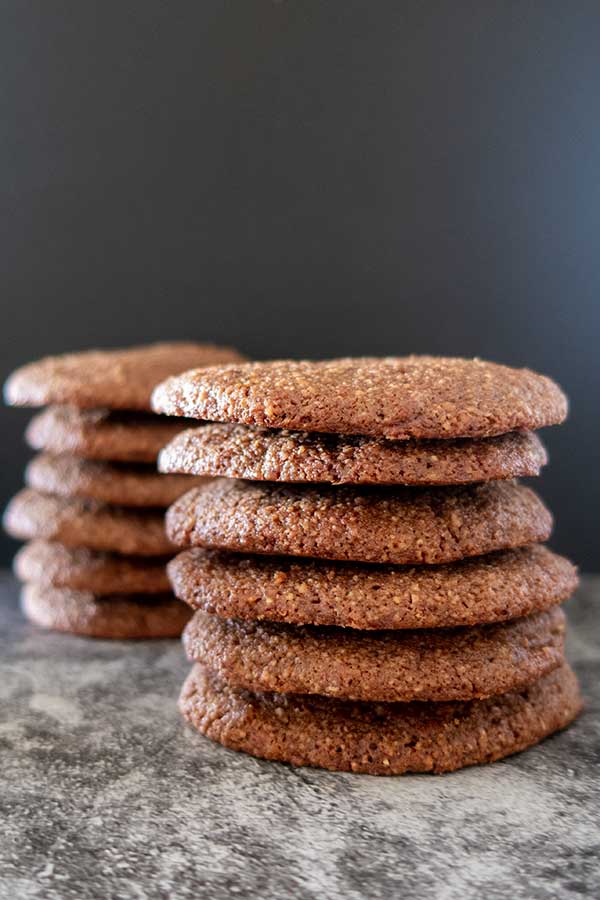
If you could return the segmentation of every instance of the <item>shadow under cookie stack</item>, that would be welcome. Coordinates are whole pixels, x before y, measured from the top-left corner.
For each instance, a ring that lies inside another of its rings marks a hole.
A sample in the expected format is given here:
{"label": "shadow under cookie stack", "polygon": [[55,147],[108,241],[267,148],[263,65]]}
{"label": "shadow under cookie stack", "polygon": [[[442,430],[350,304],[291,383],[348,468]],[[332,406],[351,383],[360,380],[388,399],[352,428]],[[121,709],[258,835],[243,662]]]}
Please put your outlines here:
{"label": "shadow under cookie stack", "polygon": [[26,434],[27,443],[40,453],[28,464],[25,475],[27,487],[11,500],[4,517],[5,529],[14,537],[28,541],[15,558],[15,573],[23,581],[22,606],[26,617],[42,627],[99,638],[155,638],[179,636],[189,616],[189,609],[172,595],[165,567],[174,549],[164,530],[165,508],[201,479],[182,475],[160,475],[155,468],[159,449],[186,425],[151,413],[150,398],[153,387],[164,378],[190,367],[241,359],[236,352],[210,345],[175,343],[112,351],[90,351],[43,359],[17,370],[5,384],[6,403],[17,406],[48,406],[30,421]]}
{"label": "shadow under cookie stack", "polygon": [[564,421],[567,399],[552,381],[535,373],[475,360],[410,357],[404,358],[235,364],[196,370],[168,379],[153,392],[154,411],[216,423],[183,431],[160,454],[159,467],[164,473],[222,477],[179,498],[167,512],[167,535],[183,551],[167,566],[175,594],[196,610],[184,633],[184,646],[194,664],[180,697],[181,714],[202,733],[226,746],[261,757],[332,769],[377,774],[449,770],[498,759],[533,745],[573,720],[582,706],[577,682],[564,657],[565,619],[559,605],[577,586],[574,566],[542,545],[551,533],[552,517],[536,493],[513,479],[538,475],[547,455],[534,429]]}

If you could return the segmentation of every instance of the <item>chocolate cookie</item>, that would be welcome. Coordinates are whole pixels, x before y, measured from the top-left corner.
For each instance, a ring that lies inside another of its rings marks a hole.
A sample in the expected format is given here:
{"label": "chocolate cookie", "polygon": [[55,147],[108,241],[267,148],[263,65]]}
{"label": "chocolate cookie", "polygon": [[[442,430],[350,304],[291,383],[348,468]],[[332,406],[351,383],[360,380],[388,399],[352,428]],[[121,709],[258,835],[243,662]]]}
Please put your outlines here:
{"label": "chocolate cookie", "polygon": [[48,587],[68,588],[79,591],[87,591],[97,594],[152,594],[170,592],[170,586],[166,570],[167,557],[151,558],[130,557],[79,548],[69,548],[60,543],[37,540],[24,545],[16,555],[13,566],[16,575],[21,581],[39,584]]}
{"label": "chocolate cookie", "polygon": [[189,609],[170,594],[157,594],[145,596],[120,594],[99,596],[89,592],[53,588],[36,585],[27,585],[22,589],[21,601],[24,614],[33,623],[47,629],[98,638],[119,639],[178,638],[189,618]]}
{"label": "chocolate cookie", "polygon": [[577,569],[567,560],[539,544],[439,566],[400,567],[262,556],[243,556],[239,554],[193,548],[181,553],[168,563],[168,572],[176,595],[193,607],[226,618],[346,627],[357,629],[406,629],[463,626],[504,621],[547,609],[567,599],[577,586]]}
{"label": "chocolate cookie", "polygon": [[354,435],[337,435],[252,428],[243,425],[213,424],[187,430],[176,436],[159,454],[159,468],[161,472],[238,478],[265,481],[328,483],[432,485],[459,484],[537,475],[548,460],[545,449],[538,436],[530,432],[514,432],[492,438],[427,441],[389,441],[385,439]]}
{"label": "chocolate cookie", "polygon": [[26,469],[25,480],[28,486],[44,493],[66,496],[90,498],[107,503],[135,507],[167,507],[186,491],[205,482],[202,478],[177,474],[161,475],[152,464],[125,464],[83,460],[76,457],[43,453],[31,460]]}
{"label": "chocolate cookie", "polygon": [[105,406],[113,409],[150,410],[150,399],[153,387],[169,376],[193,367],[236,361],[243,358],[234,350],[207,344],[175,342],[112,350],[94,350],[48,357],[19,368],[7,380],[4,390],[6,404],[20,406],[42,406],[48,404],[71,404],[83,408],[95,408]]}
{"label": "chocolate cookie", "polygon": [[160,449],[185,428],[188,420],[167,419],[153,414],[112,411],[105,409],[83,410],[67,406],[51,406],[34,416],[28,425],[25,436],[28,444],[34,449],[47,451],[58,454],[69,454],[88,459],[130,462],[155,463]]}
{"label": "chocolate cookie", "polygon": [[552,517],[538,496],[528,488],[511,482],[497,482],[457,487],[435,488],[373,488],[293,486],[219,479],[200,489],[192,489],[170,507],[166,517],[168,535],[176,546],[203,546],[250,552],[372,562],[435,564],[545,540],[551,533]]}
{"label": "chocolate cookie", "polygon": [[582,704],[576,677],[566,664],[522,691],[481,700],[443,702],[368,703],[310,696],[252,693],[230,687],[218,677],[196,664],[185,682],[180,699],[180,709],[184,717],[203,734],[227,747],[263,758],[335,770],[384,775],[411,772],[446,772],[470,765],[492,762],[533,745],[570,723],[580,712]]}
{"label": "chocolate cookie", "polygon": [[25,540],[41,538],[46,540],[57,541],[71,547],[82,547],[97,550],[144,556],[163,556],[173,551],[173,547],[165,533],[162,512],[151,510],[135,510],[101,504],[97,501],[58,497],[25,488],[11,500],[4,514],[4,526],[6,531],[14,537]]}
{"label": "chocolate cookie", "polygon": [[400,358],[351,358],[314,362],[289,360],[216,366],[171,377],[155,389],[152,400],[155,411],[171,415],[299,431],[370,435],[394,440],[431,438],[486,437],[517,430],[532,430],[564,421],[567,413],[567,399],[556,384],[548,378],[529,371],[477,360],[420,356]]}
{"label": "chocolate cookie", "polygon": [[357,630],[235,621],[197,611],[184,632],[184,646],[190,660],[199,662],[225,680],[230,686],[256,692],[311,694],[358,700],[391,702],[419,700],[441,701],[479,699],[522,689],[564,663],[565,616],[559,607],[552,610],[507,623],[458,629],[362,632]]}

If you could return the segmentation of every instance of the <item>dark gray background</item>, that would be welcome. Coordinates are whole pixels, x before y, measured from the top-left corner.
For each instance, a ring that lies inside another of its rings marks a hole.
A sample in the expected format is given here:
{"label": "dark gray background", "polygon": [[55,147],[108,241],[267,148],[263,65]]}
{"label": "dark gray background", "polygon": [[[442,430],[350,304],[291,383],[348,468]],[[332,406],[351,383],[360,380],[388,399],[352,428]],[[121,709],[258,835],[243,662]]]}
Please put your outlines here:
{"label": "dark gray background", "polygon": [[[20,2],[0,8],[0,96],[2,372],[46,353],[175,337],[228,341],[257,357],[420,352],[473,355],[536,368],[559,379],[573,399],[570,424],[545,433],[554,459],[540,487],[559,518],[554,543],[588,569],[598,568],[596,515],[600,493],[595,467],[598,442],[600,231],[600,6],[595,0],[399,2],[309,0],[216,2]],[[17,490],[26,453],[20,436],[29,413],[2,409],[2,496]],[[5,539],[0,550],[7,561],[14,545]]]}

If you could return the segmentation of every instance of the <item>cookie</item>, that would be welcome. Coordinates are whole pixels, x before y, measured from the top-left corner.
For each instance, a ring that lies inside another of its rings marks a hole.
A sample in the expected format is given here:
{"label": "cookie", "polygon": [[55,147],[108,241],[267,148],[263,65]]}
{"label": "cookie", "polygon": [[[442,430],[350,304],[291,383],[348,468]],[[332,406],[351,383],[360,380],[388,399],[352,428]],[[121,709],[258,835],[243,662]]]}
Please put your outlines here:
{"label": "cookie", "polygon": [[166,517],[167,533],[176,546],[202,546],[249,552],[397,564],[435,564],[546,540],[551,533],[552,517],[538,496],[530,489],[512,482],[497,482],[457,487],[433,488],[373,488],[293,486],[219,479],[186,493],[169,508]]}
{"label": "cookie", "polygon": [[22,589],[21,602],[24,614],[32,623],[47,629],[96,638],[123,639],[178,638],[189,618],[189,609],[170,594],[138,595],[115,594],[98,596],[91,592],[52,588],[39,585],[27,585]]}
{"label": "cookie", "polygon": [[147,558],[121,556],[117,554],[88,550],[84,548],[69,548],[59,543],[36,540],[23,546],[16,555],[13,566],[16,575],[21,581],[38,584],[47,587],[67,588],[78,591],[87,591],[97,594],[152,594],[171,592],[166,570],[167,557]]}
{"label": "cookie", "polygon": [[438,566],[401,567],[262,556],[252,556],[195,548],[184,551],[169,562],[168,573],[176,595],[191,606],[222,617],[248,620],[285,622],[298,625],[338,626],[363,630],[433,628],[463,626],[504,621],[548,609],[568,598],[577,586],[577,571],[570,562],[540,544]]}
{"label": "cookie", "polygon": [[522,689],[564,663],[565,616],[559,607],[552,610],[507,623],[458,629],[362,632],[351,629],[302,627],[270,623],[245,622],[223,619],[197,610],[184,632],[184,647],[190,660],[198,662],[217,674],[231,686],[257,692],[311,694],[366,701],[405,702],[415,700],[441,701],[479,699]]}
{"label": "cookie", "polygon": [[68,406],[51,406],[32,417],[25,434],[27,443],[35,450],[43,450],[58,454],[70,454],[87,459],[128,462],[155,463],[160,449],[185,428],[188,420],[167,419],[153,414],[112,411],[105,409],[83,410]]}
{"label": "cookie", "polygon": [[171,415],[265,427],[302,431],[368,435],[396,440],[432,438],[487,437],[517,430],[531,430],[562,422],[567,414],[567,399],[553,381],[526,369],[517,369],[475,359],[411,356],[392,358],[351,358],[314,362],[288,360],[215,366],[171,377],[155,389],[152,401],[155,411]]}
{"label": "cookie", "polygon": [[175,342],[112,350],[94,350],[47,357],[19,368],[8,378],[4,390],[6,404],[18,406],[41,406],[49,404],[72,404],[81,408],[95,408],[105,406],[112,409],[149,410],[152,390],[158,383],[169,376],[193,367],[236,361],[243,358],[234,350],[207,344]]}
{"label": "cookie", "polygon": [[134,510],[101,504],[97,501],[58,497],[25,488],[11,500],[4,514],[4,529],[15,538],[24,540],[41,539],[60,542],[69,547],[83,547],[94,550],[108,551],[137,556],[163,556],[173,551],[173,546],[165,534],[163,513],[153,510]]}
{"label": "cookie", "polygon": [[113,463],[85,460],[70,456],[44,453],[32,459],[25,470],[25,481],[28,486],[44,493],[66,496],[90,498],[106,503],[135,507],[167,507],[186,491],[205,482],[202,478],[177,474],[161,475],[152,464],[135,464]]}
{"label": "cookie", "polygon": [[459,484],[537,475],[548,460],[545,449],[538,436],[530,432],[514,432],[491,438],[436,441],[389,441],[385,439],[354,435],[337,435],[252,428],[243,425],[213,424],[186,430],[175,437],[160,453],[158,465],[161,472],[296,483],[441,485]]}
{"label": "cookie", "polygon": [[257,694],[230,687],[222,679],[196,664],[185,682],[180,698],[180,711],[187,721],[203,734],[227,747],[263,758],[328,769],[381,775],[411,772],[447,772],[471,765],[492,762],[533,745],[570,723],[580,712],[582,703],[576,678],[568,666],[563,666],[521,691],[481,700],[376,704],[319,697],[265,693]]}

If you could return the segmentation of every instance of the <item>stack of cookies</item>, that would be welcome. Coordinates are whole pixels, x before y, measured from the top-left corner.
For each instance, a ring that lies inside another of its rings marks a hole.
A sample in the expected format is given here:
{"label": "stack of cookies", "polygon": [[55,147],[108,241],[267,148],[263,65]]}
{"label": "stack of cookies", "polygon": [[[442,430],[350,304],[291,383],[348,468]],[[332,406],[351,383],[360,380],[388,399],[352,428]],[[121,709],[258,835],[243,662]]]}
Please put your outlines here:
{"label": "stack of cookies", "polygon": [[190,487],[204,480],[182,475],[161,475],[155,470],[158,449],[185,427],[185,423],[161,418],[151,412],[150,398],[153,387],[164,378],[193,366],[241,359],[231,350],[202,344],[172,343],[115,351],[91,351],[43,359],[17,370],[5,384],[6,402],[18,406],[50,405],[31,420],[26,435],[28,443],[40,453],[27,465],[26,486],[9,504],[4,519],[6,530],[15,537],[29,541],[15,559],[15,572],[24,583],[22,606],[28,618],[41,626],[68,632],[104,638],[178,637],[189,616],[188,608],[172,596],[165,566],[174,549],[164,530],[164,509]]}
{"label": "stack of cookies", "polygon": [[234,364],[193,371],[166,380],[153,394],[154,411],[216,423],[183,431],[160,454],[159,467],[164,473],[223,477],[181,496],[167,512],[167,534],[183,551],[168,566],[175,594],[197,610],[184,632],[184,645],[194,665],[181,693],[180,711],[199,731],[233,749],[296,764],[376,774],[448,770],[495,760],[532,745],[572,721],[582,706],[577,683],[563,655],[565,620],[559,605],[577,586],[574,566],[541,544],[551,535],[552,518],[539,497],[515,478],[538,475],[547,455],[534,429],[565,420],[567,400],[553,381],[534,373],[476,360],[410,357],[404,358]]}

